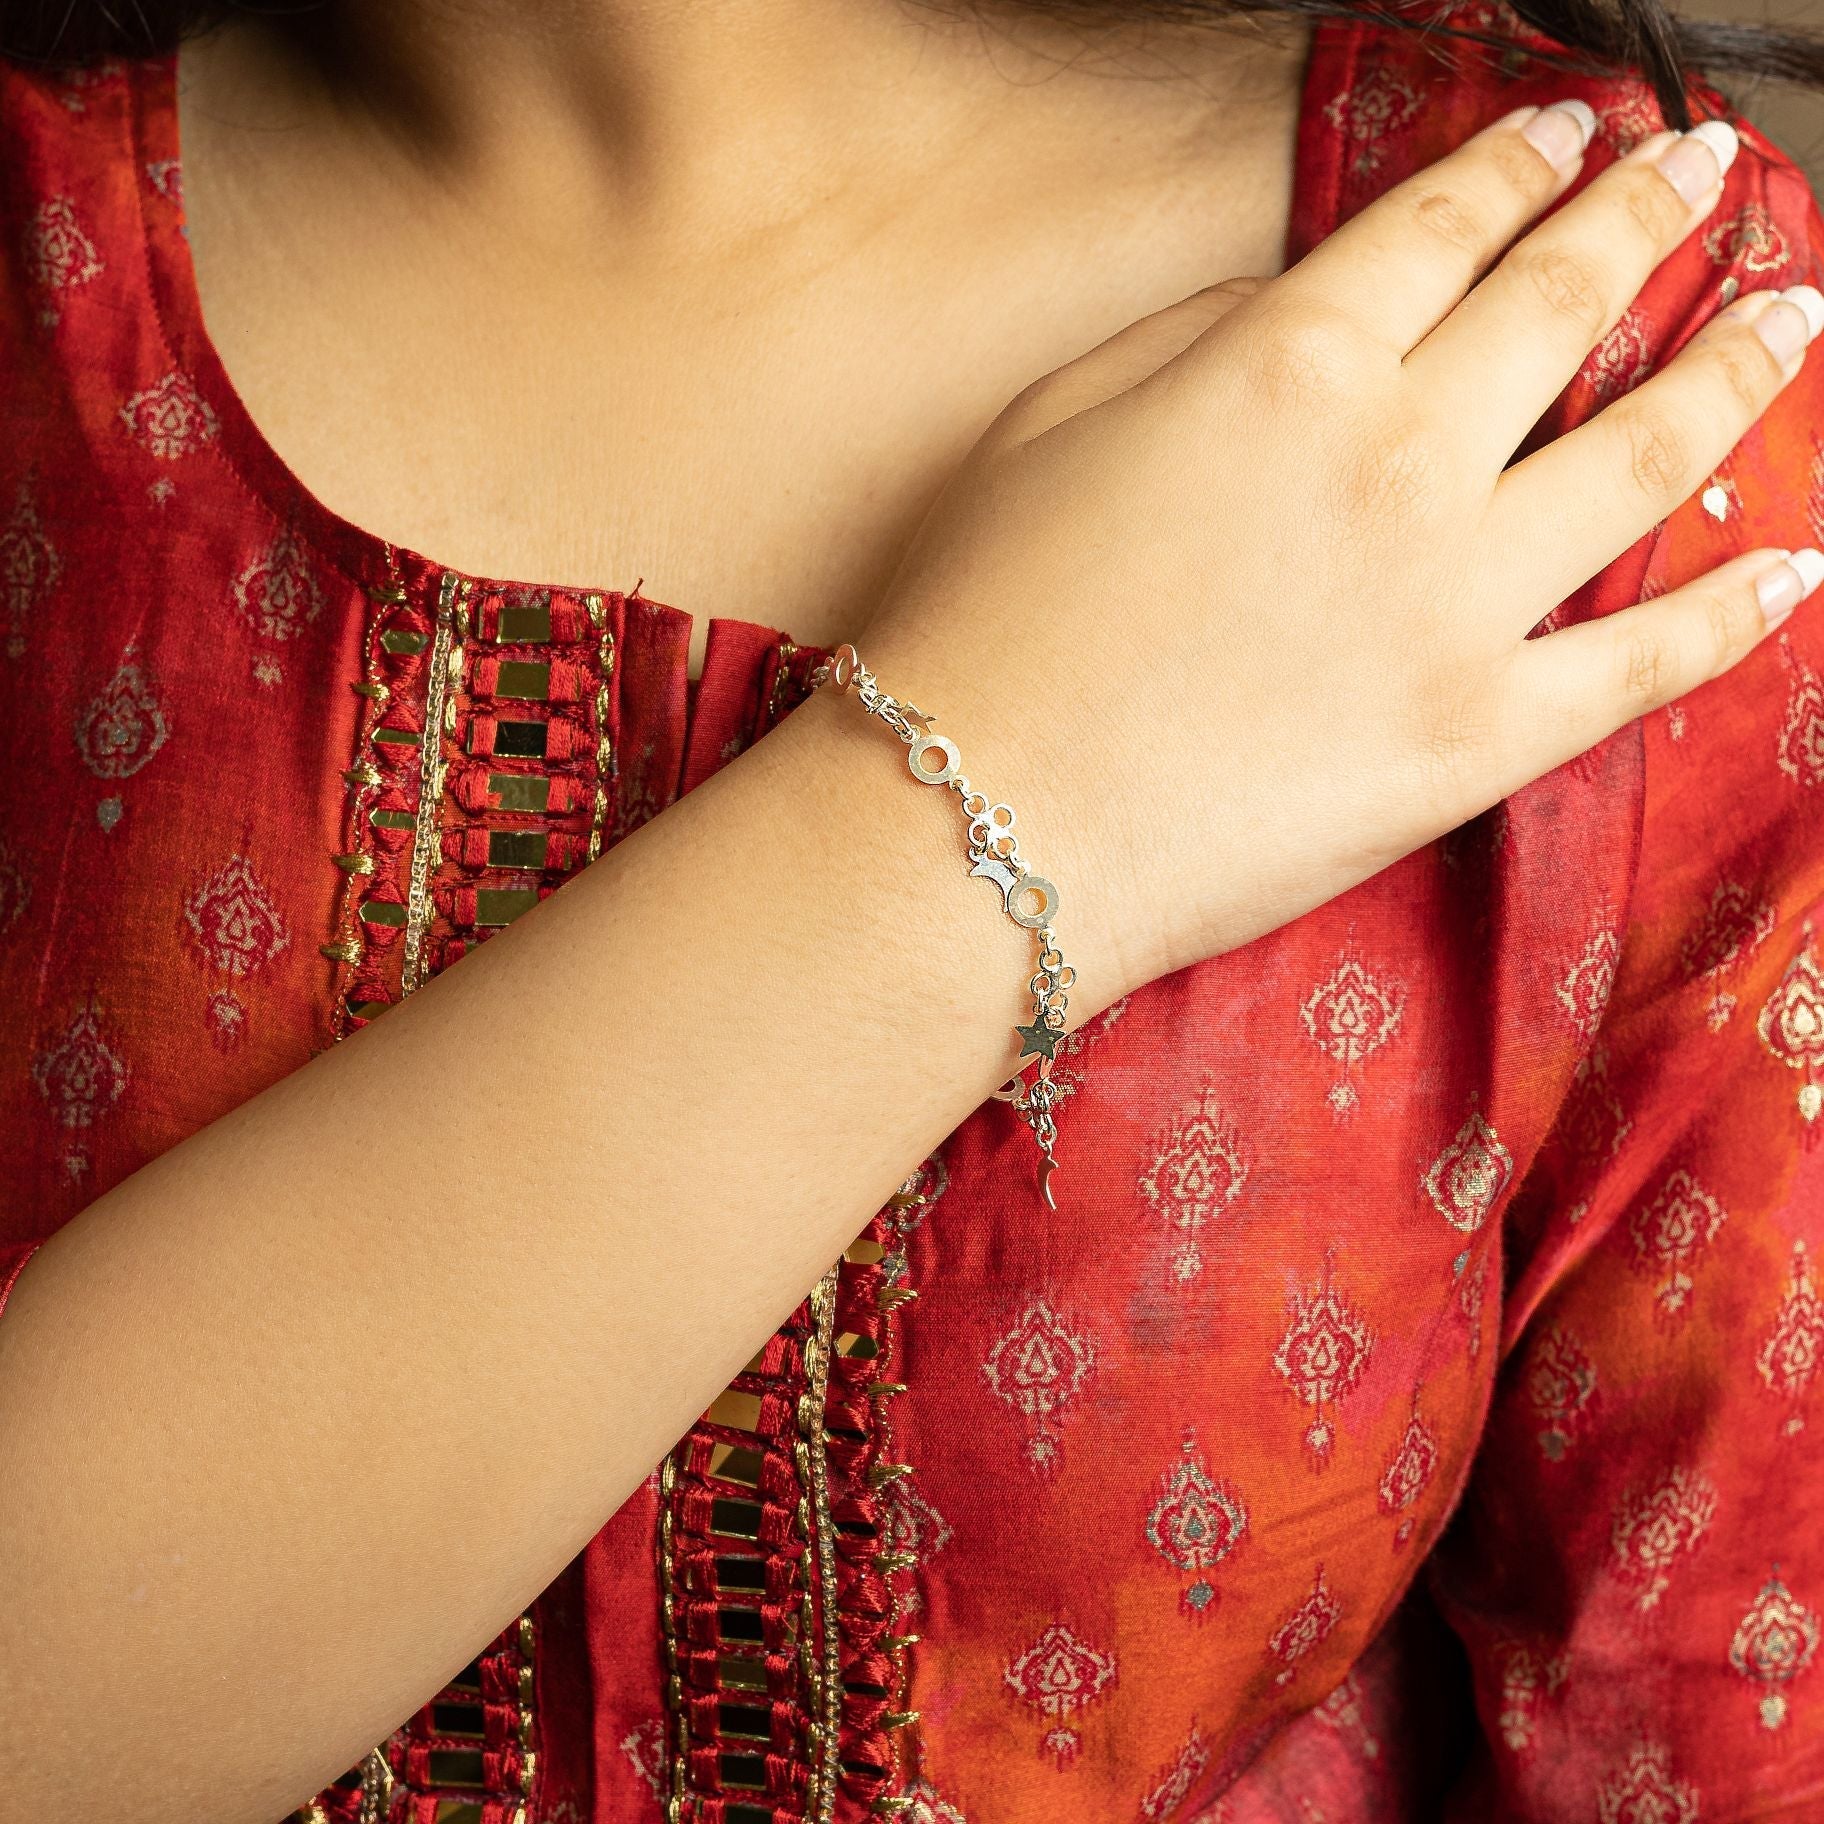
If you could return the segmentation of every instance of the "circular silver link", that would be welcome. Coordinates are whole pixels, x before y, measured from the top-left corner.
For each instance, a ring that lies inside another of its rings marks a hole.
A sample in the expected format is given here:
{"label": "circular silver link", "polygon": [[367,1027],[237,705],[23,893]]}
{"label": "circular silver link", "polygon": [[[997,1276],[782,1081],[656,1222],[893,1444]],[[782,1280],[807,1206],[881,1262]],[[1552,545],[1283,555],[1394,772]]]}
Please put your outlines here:
{"label": "circular silver link", "polygon": [[[955,745],[945,737],[922,732],[912,741],[908,755],[908,763],[913,776],[923,783],[934,785],[947,785],[960,769],[960,754]],[[923,765],[923,756],[934,750],[944,755],[945,763],[941,771],[931,771]]]}
{"label": "circular silver link", "polygon": [[[1006,894],[1006,907],[1010,917],[1017,923],[1029,929],[1038,929],[1046,925],[1058,910],[1059,896],[1057,889],[1049,880],[1034,874],[1028,874]],[[1035,893],[1040,896],[1040,909],[1034,912],[1025,912],[1020,909],[1020,903],[1026,896]]]}

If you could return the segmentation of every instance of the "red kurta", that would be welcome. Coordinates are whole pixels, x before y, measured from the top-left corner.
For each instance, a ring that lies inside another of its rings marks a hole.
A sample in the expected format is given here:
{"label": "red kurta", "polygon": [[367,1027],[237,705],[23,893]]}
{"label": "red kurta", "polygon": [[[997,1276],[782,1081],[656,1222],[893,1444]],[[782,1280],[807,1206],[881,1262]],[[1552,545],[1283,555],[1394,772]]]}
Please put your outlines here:
{"label": "red kurta", "polygon": [[[1629,1824],[1824,1813],[1824,1554],[1813,1390],[1824,1326],[1809,1250],[1824,1239],[1824,992],[1814,925],[1824,887],[1824,623],[1810,606],[1738,668],[1290,927],[1118,1002],[1063,1048],[1073,1192],[1056,1214],[1032,1197],[1029,1137],[997,1102],[956,1131],[707,1416],[515,1627],[306,1814],[412,1823],[618,1824],[673,1815],[726,1824],[899,1813],[922,1824],[1570,1819]],[[739,618],[714,619],[701,686],[686,680],[687,615],[630,594],[487,581],[387,545],[312,499],[250,421],[203,329],[183,234],[171,62],[157,60],[56,79],[0,74],[0,606],[0,1126],[7,1162],[0,1271],[110,1185],[379,1013],[753,740],[802,698],[816,652]],[[1295,258],[1371,197],[1514,105],[1581,92],[1600,117],[1591,172],[1661,123],[1648,92],[1471,53],[1453,71],[1412,36],[1330,19],[1309,51],[1290,249]],[[1656,275],[1553,412],[1554,434],[1633,386],[1739,288],[1819,280],[1822,224],[1792,163],[1749,128],[1719,211]],[[1553,618],[1605,613],[1750,547],[1824,541],[1824,375],[1816,359],[1701,492]],[[1517,32],[1488,0],[1458,12]]]}

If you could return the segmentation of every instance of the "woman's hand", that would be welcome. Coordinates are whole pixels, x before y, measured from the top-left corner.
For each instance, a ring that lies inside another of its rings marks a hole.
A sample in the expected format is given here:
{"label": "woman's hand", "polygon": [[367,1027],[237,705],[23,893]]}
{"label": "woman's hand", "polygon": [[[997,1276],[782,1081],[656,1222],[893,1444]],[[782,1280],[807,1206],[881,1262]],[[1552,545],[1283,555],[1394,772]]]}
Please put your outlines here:
{"label": "woman's hand", "polygon": [[1656,600],[1529,641],[1545,615],[1690,496],[1794,373],[1824,318],[1824,297],[1807,287],[1742,295],[1657,374],[1583,425],[1508,467],[1516,450],[1668,252],[1715,206],[1736,136],[1721,122],[1651,137],[1501,255],[1576,173],[1594,118],[1577,102],[1511,114],[1371,205],[1280,278],[1215,287],[1141,321],[1023,391],[998,417],[932,509],[861,649],[887,690],[942,709],[976,782],[1020,811],[1023,852],[1064,894],[1058,925],[1095,1003],[1290,921],[1737,661],[1824,575],[1816,550],[1751,552]]}

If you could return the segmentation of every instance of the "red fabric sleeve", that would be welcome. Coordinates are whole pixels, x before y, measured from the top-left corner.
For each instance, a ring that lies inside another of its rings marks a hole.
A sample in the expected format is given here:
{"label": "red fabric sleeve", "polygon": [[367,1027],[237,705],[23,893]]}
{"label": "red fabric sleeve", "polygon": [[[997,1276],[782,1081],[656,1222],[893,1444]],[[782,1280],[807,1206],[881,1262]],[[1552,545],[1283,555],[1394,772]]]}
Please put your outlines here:
{"label": "red fabric sleeve", "polygon": [[[1824,1815],[1824,1411],[1817,1410],[1824,1320],[1815,1274],[1824,1250],[1824,597],[1819,597],[1735,669],[1640,723],[1647,787],[1634,892],[1582,986],[1602,1008],[1587,1057],[1510,1217],[1502,1364],[1478,1468],[1433,1567],[1432,1594],[1469,1652],[1483,1739],[1445,1814],[1462,1821],[1593,1819],[1612,1824]],[[1709,482],[1658,531],[1646,593],[1673,588],[1746,549],[1824,542],[1824,353],[1821,349]],[[1726,198],[1688,257],[1689,313],[1669,342],[1682,343],[1736,290],[1824,279],[1824,221],[1793,164],[1749,129]]]}

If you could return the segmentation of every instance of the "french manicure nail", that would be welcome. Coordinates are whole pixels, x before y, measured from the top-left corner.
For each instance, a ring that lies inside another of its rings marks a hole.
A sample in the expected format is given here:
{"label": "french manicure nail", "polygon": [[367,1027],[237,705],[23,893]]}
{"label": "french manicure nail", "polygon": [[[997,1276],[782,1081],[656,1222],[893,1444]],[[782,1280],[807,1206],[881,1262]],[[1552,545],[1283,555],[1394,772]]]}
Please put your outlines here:
{"label": "french manicure nail", "polygon": [[1805,593],[1804,583],[1792,562],[1792,554],[1788,552],[1754,579],[1754,588],[1766,628],[1771,629],[1784,621],[1803,598]]}
{"label": "french manicure nail", "polygon": [[1598,124],[1593,110],[1580,99],[1572,98],[1543,107],[1522,130],[1522,135],[1556,168],[1563,169],[1574,163],[1587,148]]}
{"label": "french manicure nail", "polygon": [[1791,553],[1788,561],[1799,574],[1803,587],[1802,599],[1809,597],[1824,581],[1824,553],[1815,548],[1804,548]]}
{"label": "french manicure nail", "polygon": [[[1783,369],[1804,353],[1813,333],[1813,315],[1809,307],[1784,291],[1778,299],[1755,318],[1751,327]],[[1824,310],[1824,298],[1819,298],[1819,307]]]}
{"label": "french manicure nail", "polygon": [[1707,121],[1681,135],[1656,161],[1658,170],[1690,207],[1696,207],[1712,192],[1733,163],[1739,142],[1735,131],[1724,121]]}
{"label": "french manicure nail", "polygon": [[1824,293],[1809,285],[1799,285],[1786,288],[1781,294],[1782,298],[1798,307],[1805,315],[1809,332],[1808,339],[1815,339],[1824,328]]}
{"label": "french manicure nail", "polygon": [[1815,548],[1805,548],[1785,554],[1784,559],[1756,578],[1755,587],[1766,625],[1770,629],[1782,623],[1799,603],[1810,596],[1824,581],[1824,553]]}

